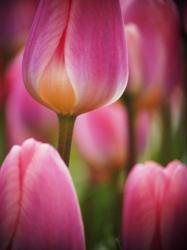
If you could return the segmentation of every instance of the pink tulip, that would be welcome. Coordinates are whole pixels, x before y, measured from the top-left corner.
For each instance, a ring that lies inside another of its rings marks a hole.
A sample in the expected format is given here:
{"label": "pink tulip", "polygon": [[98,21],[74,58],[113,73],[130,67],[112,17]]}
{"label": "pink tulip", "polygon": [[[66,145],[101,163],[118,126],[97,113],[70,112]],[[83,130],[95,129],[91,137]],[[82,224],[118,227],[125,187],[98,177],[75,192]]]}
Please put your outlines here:
{"label": "pink tulip", "polygon": [[159,0],[121,0],[121,3],[123,12],[129,57],[129,67],[130,73],[128,86],[129,90],[133,95],[138,96],[137,101],[137,105],[140,106],[153,108],[162,102],[168,96],[180,77],[180,28],[178,15],[176,7],[172,0],[161,1]]}
{"label": "pink tulip", "polygon": [[136,165],[130,174],[127,180],[124,197],[123,218],[122,238],[123,248],[126,250],[183,250],[187,249],[187,196],[187,167],[178,161],[173,161],[164,169],[159,164],[151,162]]}
{"label": "pink tulip", "polygon": [[104,0],[64,0],[66,1],[58,0],[41,0],[35,17],[30,35],[25,51],[23,65],[24,80],[27,88],[31,94],[35,99],[58,113],[71,115],[75,115],[92,110],[103,105],[111,103],[118,99],[124,91],[127,80],[127,59],[122,18],[120,7],[118,0],[112,0],[108,1]]}
{"label": "pink tulip", "polygon": [[78,202],[71,178],[67,168],[56,151],[51,146],[37,142],[31,139],[29,139],[20,146],[14,146],[6,158],[0,171],[0,249],[29,250],[60,250],[70,249],[81,250],[85,249],[83,227]]}
{"label": "pink tulip", "polygon": [[80,152],[82,156],[90,167],[91,171],[92,177],[96,178],[102,177],[102,178],[111,174],[111,171],[118,169],[124,166],[127,156],[127,152],[126,150],[128,142],[127,119],[127,113],[125,108],[121,103],[116,103],[109,106],[102,108],[96,110],[82,115],[77,119],[75,129],[75,137],[76,143]]}
{"label": "pink tulip", "polygon": [[32,98],[28,93],[25,88],[22,77],[22,54],[19,54],[13,61],[8,68],[6,74],[6,80],[9,87],[9,92],[7,98],[6,112],[7,130],[8,143],[10,147],[15,144],[21,144],[26,138],[32,137],[45,142],[53,141],[56,136],[57,126],[57,119],[54,113],[41,105]]}
{"label": "pink tulip", "polygon": [[[79,151],[82,157],[86,162],[88,166],[91,173],[92,177],[96,179],[110,176],[112,172],[116,170],[124,167],[126,163],[128,155],[128,142],[129,138],[128,131],[128,120],[127,111],[125,106],[118,102],[109,106],[101,108],[91,112],[82,115],[77,119],[75,129],[75,141],[77,145]],[[139,112],[136,119],[135,124],[135,142],[137,154],[143,153],[147,145],[148,141],[148,137],[150,130],[150,120],[148,114],[145,112]]]}

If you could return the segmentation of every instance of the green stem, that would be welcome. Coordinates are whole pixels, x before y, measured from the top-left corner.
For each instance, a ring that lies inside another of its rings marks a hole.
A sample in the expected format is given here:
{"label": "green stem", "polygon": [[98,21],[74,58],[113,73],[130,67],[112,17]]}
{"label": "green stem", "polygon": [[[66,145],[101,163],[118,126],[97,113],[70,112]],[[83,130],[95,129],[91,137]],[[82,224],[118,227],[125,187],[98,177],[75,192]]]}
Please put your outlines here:
{"label": "green stem", "polygon": [[[88,184],[87,191],[85,195],[82,208],[83,208],[83,216],[85,228],[87,244],[87,249],[94,249],[103,248],[101,246],[107,249],[116,249],[116,245],[119,245],[119,241],[121,218],[121,211],[122,193],[119,186],[119,173],[116,173],[112,178],[106,182],[102,183],[97,183],[90,181]],[[92,217],[97,218],[90,223],[90,218]],[[103,224],[105,226],[103,229]]]}
{"label": "green stem", "polygon": [[171,160],[172,150],[172,136],[171,119],[170,107],[168,104],[164,104],[162,107],[161,113],[162,123],[162,141],[160,155],[160,159],[161,163],[165,165],[166,164]]}
{"label": "green stem", "polygon": [[135,111],[133,103],[133,98],[128,92],[127,94],[123,96],[123,101],[126,107],[127,107],[128,123],[128,136],[129,134],[128,143],[128,151],[127,149],[128,155],[128,159],[126,169],[127,173],[128,173],[136,162],[136,155],[135,134],[135,126],[134,121],[135,115]]}
{"label": "green stem", "polygon": [[71,149],[72,138],[74,125],[76,117],[72,116],[70,116],[58,115],[59,123],[59,130],[58,147],[58,151],[67,166],[69,166],[70,153]]}

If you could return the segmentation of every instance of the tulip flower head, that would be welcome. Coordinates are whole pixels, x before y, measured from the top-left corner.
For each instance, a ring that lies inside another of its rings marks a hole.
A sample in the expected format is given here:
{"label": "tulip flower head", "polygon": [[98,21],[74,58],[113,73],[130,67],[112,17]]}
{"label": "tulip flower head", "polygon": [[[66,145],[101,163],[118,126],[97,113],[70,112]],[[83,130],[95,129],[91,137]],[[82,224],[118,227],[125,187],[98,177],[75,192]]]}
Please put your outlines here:
{"label": "tulip flower head", "polygon": [[121,168],[124,166],[127,156],[127,152],[126,150],[128,142],[127,115],[126,108],[120,103],[115,103],[113,104],[93,111],[79,116],[76,122],[75,131],[75,137],[76,143],[81,154],[87,163],[91,170],[91,174],[99,177],[105,177],[110,176],[113,171]]}
{"label": "tulip flower head", "polygon": [[179,19],[176,6],[172,0],[161,1],[159,0],[121,0],[124,20],[129,58],[129,67],[130,73],[129,78],[128,89],[133,95],[138,96],[137,106],[153,108],[157,107],[168,95],[179,80],[180,76],[180,28]]}
{"label": "tulip flower head", "polygon": [[35,17],[29,39],[26,46],[23,63],[23,74],[26,87],[34,98],[59,114],[70,115],[75,115],[92,110],[96,108],[113,102],[120,97],[125,88],[127,80],[127,59],[122,18],[119,1],[115,0],[105,1],[107,0],[52,0],[41,0]]}
{"label": "tulip flower head", "polygon": [[16,56],[7,69],[6,76],[6,80],[9,87],[9,92],[7,97],[6,110],[7,134],[9,147],[15,144],[21,144],[26,138],[33,137],[44,142],[54,141],[54,137],[56,139],[57,123],[56,115],[51,111],[39,103],[34,100],[29,94],[25,88],[23,81],[22,72],[22,53]]}
{"label": "tulip flower head", "polygon": [[162,168],[158,163],[148,162],[144,164],[137,164],[131,172],[127,180],[124,196],[123,218],[122,233],[122,237],[123,249],[128,250],[179,250],[177,249],[183,250],[187,249],[187,200],[187,167],[178,161],[174,161],[169,163],[166,168]]}
{"label": "tulip flower head", "polygon": [[75,250],[84,250],[85,248],[83,229],[79,206],[71,178],[67,168],[56,151],[51,146],[37,142],[31,139],[29,139],[20,146],[14,146],[3,163],[0,172],[0,249],[3,250],[7,249],[12,250],[62,250],[68,249]]}
{"label": "tulip flower head", "polygon": [[[128,145],[129,141],[128,126],[128,119],[127,110],[125,106],[119,102],[114,103],[114,104],[89,112],[78,117],[75,128],[75,141],[77,145],[79,151],[81,155],[87,164],[89,168],[91,174],[93,178],[97,179],[98,178],[103,179],[103,177],[109,177],[115,171],[121,169],[126,165],[128,156]],[[139,155],[143,153],[148,143],[148,137],[150,133],[150,126],[151,120],[148,115],[148,113],[140,111],[136,117],[135,126],[135,133],[136,139],[135,143],[136,149],[136,153]]]}

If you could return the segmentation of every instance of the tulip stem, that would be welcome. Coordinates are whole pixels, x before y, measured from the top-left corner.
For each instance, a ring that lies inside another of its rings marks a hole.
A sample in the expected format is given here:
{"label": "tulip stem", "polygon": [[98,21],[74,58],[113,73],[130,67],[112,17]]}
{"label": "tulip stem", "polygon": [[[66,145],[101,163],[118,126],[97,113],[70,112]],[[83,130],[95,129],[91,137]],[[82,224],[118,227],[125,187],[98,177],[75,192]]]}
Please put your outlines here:
{"label": "tulip stem", "polygon": [[58,151],[65,163],[66,163],[67,167],[69,167],[69,163],[70,157],[71,147],[73,131],[75,121],[76,117],[63,115],[59,114],[61,115],[58,115],[59,123],[59,129],[58,146]]}
{"label": "tulip stem", "polygon": [[171,160],[173,159],[171,158],[172,152],[172,133],[171,122],[171,118],[170,107],[168,103],[165,103],[162,107],[161,111],[162,125],[162,136],[160,156],[160,162],[164,165],[165,165]]}
{"label": "tulip stem", "polygon": [[128,159],[126,169],[127,173],[129,173],[129,172],[136,162],[136,156],[135,139],[135,126],[134,122],[135,116],[135,111],[134,107],[133,98],[128,92],[123,98],[124,104],[125,104],[127,108],[128,122],[128,131],[129,135],[128,146]]}

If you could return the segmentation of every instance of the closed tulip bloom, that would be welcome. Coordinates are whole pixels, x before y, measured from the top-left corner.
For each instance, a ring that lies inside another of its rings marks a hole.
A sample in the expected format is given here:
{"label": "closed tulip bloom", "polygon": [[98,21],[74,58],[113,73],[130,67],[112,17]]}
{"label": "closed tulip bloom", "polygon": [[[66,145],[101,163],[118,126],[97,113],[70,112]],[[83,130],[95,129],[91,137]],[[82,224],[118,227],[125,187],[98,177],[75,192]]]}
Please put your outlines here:
{"label": "closed tulip bloom", "polygon": [[172,0],[161,1],[159,0],[121,0],[125,27],[129,59],[129,67],[130,73],[129,78],[128,89],[133,95],[138,96],[137,105],[140,106],[153,108],[161,103],[171,92],[173,88],[180,79],[180,68],[181,64],[180,47],[180,28],[179,19],[176,6]]}
{"label": "closed tulip bloom", "polygon": [[109,175],[112,171],[120,168],[124,166],[127,155],[128,134],[127,125],[127,113],[125,107],[120,103],[116,103],[109,106],[101,108],[91,112],[82,115],[77,119],[75,129],[75,140],[79,150],[83,158],[84,158],[91,170],[91,173],[97,173],[101,175]]}
{"label": "closed tulip bloom", "polygon": [[124,196],[123,216],[122,237],[123,249],[128,250],[183,250],[187,249],[187,212],[187,167],[178,161],[174,161],[169,163],[166,168],[162,168],[159,164],[152,162],[148,162],[144,164],[137,164],[131,172],[127,180]]}
{"label": "closed tulip bloom", "polygon": [[85,249],[83,227],[78,202],[71,178],[67,168],[56,151],[51,146],[37,142],[31,139],[29,139],[20,146],[13,147],[2,165],[0,172],[0,249],[3,250],[7,249],[12,250],[54,250],[77,249],[81,250]]}
{"label": "closed tulip bloom", "polygon": [[8,67],[6,74],[6,82],[9,88],[9,92],[7,96],[6,111],[7,133],[9,147],[15,144],[20,144],[26,139],[33,137],[44,142],[53,142],[56,137],[57,125],[57,119],[55,114],[51,111],[33,99],[29,94],[25,88],[23,81],[22,72],[22,53],[18,54]]}
{"label": "closed tulip bloom", "polygon": [[122,18],[119,0],[71,0],[52,0],[41,0],[36,13],[30,35],[26,46],[23,63],[23,68],[24,80],[27,88],[34,98],[59,114],[75,115],[92,110],[103,105],[111,103],[120,97],[125,88],[127,80],[127,59]]}

